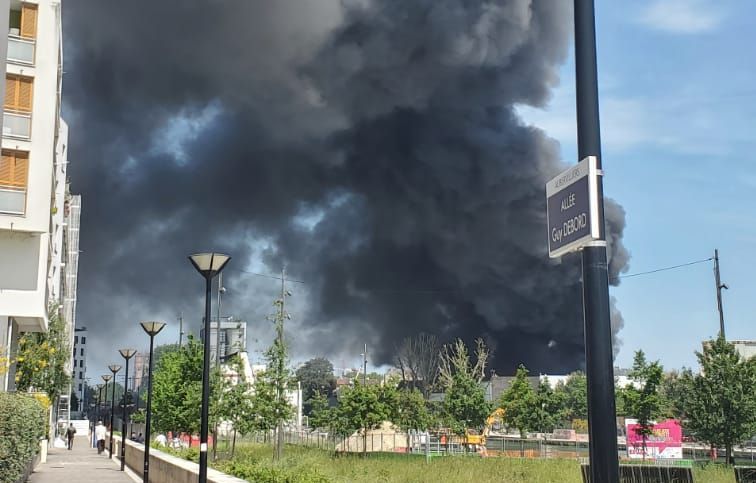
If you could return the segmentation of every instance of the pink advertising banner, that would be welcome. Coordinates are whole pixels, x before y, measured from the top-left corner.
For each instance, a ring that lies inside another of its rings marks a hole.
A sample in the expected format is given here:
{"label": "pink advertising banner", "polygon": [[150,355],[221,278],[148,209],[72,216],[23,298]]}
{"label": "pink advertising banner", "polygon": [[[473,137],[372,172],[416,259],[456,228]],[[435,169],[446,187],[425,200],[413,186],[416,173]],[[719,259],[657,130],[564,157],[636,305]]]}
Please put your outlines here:
{"label": "pink advertising banner", "polygon": [[[665,421],[655,423],[652,428],[652,433],[646,439],[645,458],[658,459],[682,459],[683,455],[682,448],[682,430],[679,421],[670,419]],[[636,420],[630,419],[626,419],[627,447],[628,457],[632,459],[639,459],[644,457],[643,446],[643,438],[637,431],[640,427]]]}

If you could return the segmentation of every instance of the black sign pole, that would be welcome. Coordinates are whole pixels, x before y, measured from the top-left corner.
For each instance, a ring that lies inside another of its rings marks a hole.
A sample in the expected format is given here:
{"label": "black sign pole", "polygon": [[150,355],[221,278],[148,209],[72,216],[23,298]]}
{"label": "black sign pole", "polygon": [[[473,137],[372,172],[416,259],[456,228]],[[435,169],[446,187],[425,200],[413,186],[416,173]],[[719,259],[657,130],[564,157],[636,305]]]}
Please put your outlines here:
{"label": "black sign pole", "polygon": [[[582,253],[583,273],[583,296],[585,331],[586,368],[588,391],[588,412],[590,447],[590,474],[592,483],[617,483],[619,476],[614,388],[613,359],[608,286],[608,272],[605,239],[602,177],[598,175],[598,209],[600,232],[600,241],[584,248]],[[597,168],[601,174],[601,158],[594,6],[593,0],[574,0],[577,121],[578,133],[578,159],[594,155],[597,159]]]}

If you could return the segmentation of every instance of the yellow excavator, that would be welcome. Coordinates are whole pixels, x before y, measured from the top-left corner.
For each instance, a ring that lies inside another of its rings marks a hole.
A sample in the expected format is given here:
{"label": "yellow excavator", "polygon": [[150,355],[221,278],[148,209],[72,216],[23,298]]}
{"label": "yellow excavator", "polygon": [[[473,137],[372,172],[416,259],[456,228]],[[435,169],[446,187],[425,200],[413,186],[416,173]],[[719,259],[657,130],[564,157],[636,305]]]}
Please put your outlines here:
{"label": "yellow excavator", "polygon": [[482,432],[470,429],[466,429],[465,434],[465,439],[464,444],[470,447],[485,448],[486,440],[490,433],[492,426],[497,423],[501,424],[502,423],[505,412],[504,408],[498,408],[493,411],[485,421],[485,425]]}

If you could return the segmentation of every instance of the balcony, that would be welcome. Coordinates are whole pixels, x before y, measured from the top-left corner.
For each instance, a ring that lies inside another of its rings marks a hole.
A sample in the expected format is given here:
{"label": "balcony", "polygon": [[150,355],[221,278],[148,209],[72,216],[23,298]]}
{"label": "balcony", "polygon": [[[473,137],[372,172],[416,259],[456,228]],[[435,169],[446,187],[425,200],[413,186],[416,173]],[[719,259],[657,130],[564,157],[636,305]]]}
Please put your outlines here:
{"label": "balcony", "polygon": [[26,140],[30,139],[31,129],[31,114],[13,111],[5,109],[3,113],[2,137],[6,137]]}
{"label": "balcony", "polygon": [[4,184],[0,184],[0,213],[22,215],[25,213],[26,194],[26,188],[20,188],[11,186]]}
{"label": "balcony", "polygon": [[7,59],[9,62],[27,65],[34,65],[35,53],[35,41],[31,39],[22,38],[16,35],[8,35]]}

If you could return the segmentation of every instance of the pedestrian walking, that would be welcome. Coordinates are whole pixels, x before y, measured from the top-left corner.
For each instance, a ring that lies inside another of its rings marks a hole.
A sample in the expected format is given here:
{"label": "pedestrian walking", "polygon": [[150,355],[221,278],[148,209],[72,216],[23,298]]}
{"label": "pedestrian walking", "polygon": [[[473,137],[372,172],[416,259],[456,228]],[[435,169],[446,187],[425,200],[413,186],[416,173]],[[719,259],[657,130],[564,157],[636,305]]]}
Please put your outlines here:
{"label": "pedestrian walking", "polygon": [[102,421],[98,421],[98,423],[95,429],[95,435],[97,446],[98,455],[104,451],[105,447],[105,441],[107,429],[103,424]]}
{"label": "pedestrian walking", "polygon": [[74,437],[76,433],[76,429],[73,424],[74,423],[70,423],[70,424],[66,431],[68,450],[72,450],[73,442]]}

